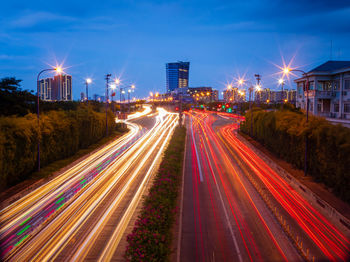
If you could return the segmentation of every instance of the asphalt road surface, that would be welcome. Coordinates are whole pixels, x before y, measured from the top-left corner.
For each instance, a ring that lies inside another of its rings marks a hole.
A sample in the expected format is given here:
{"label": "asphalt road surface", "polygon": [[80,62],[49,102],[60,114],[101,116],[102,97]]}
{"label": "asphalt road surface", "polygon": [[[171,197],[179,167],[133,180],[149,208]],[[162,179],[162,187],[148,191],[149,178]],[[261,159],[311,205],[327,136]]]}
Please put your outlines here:
{"label": "asphalt road surface", "polygon": [[304,261],[303,255],[311,261],[346,261],[349,253],[349,240],[311,206],[250,149],[239,140],[236,135],[238,117],[221,113],[216,114],[207,112],[190,112],[186,117],[187,135],[182,218],[179,261]]}
{"label": "asphalt road surface", "polygon": [[162,153],[178,121],[178,115],[169,113],[160,109],[158,113],[146,116],[141,119],[133,118],[133,123],[129,123],[130,132],[87,158],[62,174],[6,208],[0,211],[1,227],[0,231],[1,255],[2,259],[13,261],[59,261],[74,260],[108,261],[116,258],[115,253],[129,223],[154,173],[156,165],[160,161]]}

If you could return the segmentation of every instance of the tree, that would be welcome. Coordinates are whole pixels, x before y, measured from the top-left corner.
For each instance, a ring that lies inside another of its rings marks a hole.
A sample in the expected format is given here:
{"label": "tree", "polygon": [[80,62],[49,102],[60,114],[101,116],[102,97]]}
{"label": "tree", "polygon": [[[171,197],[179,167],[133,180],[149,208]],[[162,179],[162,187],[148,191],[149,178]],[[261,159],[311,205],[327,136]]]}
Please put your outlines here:
{"label": "tree", "polygon": [[32,112],[35,110],[35,106],[36,96],[30,92],[26,90],[22,91],[19,84],[23,81],[12,77],[7,77],[0,80],[0,114],[5,116],[12,115],[18,115],[23,116],[30,112]]}

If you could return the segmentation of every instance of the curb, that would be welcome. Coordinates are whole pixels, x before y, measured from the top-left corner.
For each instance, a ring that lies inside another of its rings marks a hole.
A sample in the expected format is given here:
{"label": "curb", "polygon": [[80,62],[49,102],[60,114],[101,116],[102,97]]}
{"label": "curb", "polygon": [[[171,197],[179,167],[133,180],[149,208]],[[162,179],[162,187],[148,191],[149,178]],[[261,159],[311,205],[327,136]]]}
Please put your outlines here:
{"label": "curb", "polygon": [[[185,165],[186,156],[187,146],[187,131],[186,129],[185,144],[184,152],[183,163],[182,177],[181,196],[181,200],[180,198],[181,204],[179,214],[180,218],[179,219],[179,229],[177,245],[177,256],[176,261],[179,262],[180,262],[181,245],[182,231],[182,223],[183,205],[183,201],[184,187],[184,183]],[[183,122],[184,123],[185,121],[185,117],[184,115]]]}
{"label": "curb", "polygon": [[244,138],[244,137],[237,133],[237,137],[242,141],[250,148],[261,158],[267,163],[268,163],[270,167],[276,171],[278,175],[279,175],[290,184],[293,188],[295,190],[309,201],[311,205],[315,207],[319,211],[328,217],[339,229],[344,230],[345,235],[350,235],[350,220],[345,217],[340,213],[333,207],[311,190],[278,165],[262,152],[256,148]]}

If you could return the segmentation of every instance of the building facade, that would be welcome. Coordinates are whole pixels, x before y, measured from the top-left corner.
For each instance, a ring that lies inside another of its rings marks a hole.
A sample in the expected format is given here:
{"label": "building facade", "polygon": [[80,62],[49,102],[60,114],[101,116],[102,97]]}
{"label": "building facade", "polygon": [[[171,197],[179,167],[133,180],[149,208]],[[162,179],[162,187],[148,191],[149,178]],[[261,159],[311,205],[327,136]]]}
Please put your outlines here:
{"label": "building facade", "polygon": [[53,82],[53,78],[45,78],[47,79],[43,79],[39,80],[39,96],[41,100],[46,101],[52,101],[52,96]]}
{"label": "building facade", "polygon": [[296,103],[296,90],[288,90],[286,89],[282,91],[271,91],[271,90],[267,88],[260,91],[255,91],[254,100],[259,103],[283,103],[287,102],[295,105]]}
{"label": "building facade", "polygon": [[187,94],[192,97],[194,103],[204,103],[213,102],[218,100],[218,91],[213,89],[212,87],[189,87],[187,90]]}
{"label": "building facade", "polygon": [[350,61],[329,61],[306,73],[303,77],[295,80],[296,85],[297,83],[296,106],[306,110],[307,100],[306,83],[309,82],[309,90],[308,94],[309,106],[309,112],[315,115],[332,118],[346,119],[350,119]]}
{"label": "building facade", "polygon": [[48,78],[39,80],[39,96],[42,100],[47,101],[71,101],[73,100],[72,93],[72,76],[68,75],[57,75],[53,77],[55,78]]}
{"label": "building facade", "polygon": [[189,83],[189,68],[190,64],[189,62],[185,62],[179,61],[180,62],[168,63],[166,65],[166,87],[167,93],[169,93],[177,88],[183,88],[188,87]]}
{"label": "building facade", "polygon": [[225,91],[223,93],[223,98],[225,102],[230,103],[236,103],[245,102],[246,100],[246,90],[242,89],[238,89],[237,87],[232,87],[234,88],[225,89]]}

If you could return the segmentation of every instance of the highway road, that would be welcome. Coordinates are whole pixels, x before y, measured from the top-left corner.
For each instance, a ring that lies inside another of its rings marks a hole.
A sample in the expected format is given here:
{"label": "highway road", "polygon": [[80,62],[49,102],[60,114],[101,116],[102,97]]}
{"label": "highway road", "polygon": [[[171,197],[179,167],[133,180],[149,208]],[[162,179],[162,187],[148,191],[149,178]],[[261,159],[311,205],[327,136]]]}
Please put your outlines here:
{"label": "highway road", "polygon": [[180,238],[180,254],[177,261],[302,261],[306,258],[311,261],[346,261],[349,253],[349,239],[310,205],[282,179],[248,147],[237,138],[236,133],[238,126],[237,117],[227,114],[198,111],[186,114],[187,136],[184,183],[182,220]]}
{"label": "highway road", "polygon": [[[145,116],[138,114],[130,117],[134,120],[128,122],[130,132],[96,152],[49,182],[4,209],[0,213],[1,227],[0,231],[1,259],[12,261],[26,261],[33,260],[38,261],[69,260],[80,261],[84,260],[103,261],[112,260],[128,225],[152,177],[167,143],[178,121],[178,116],[159,108],[158,113]],[[149,114],[148,107],[144,114]]]}

